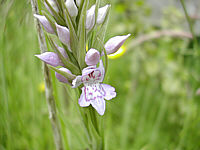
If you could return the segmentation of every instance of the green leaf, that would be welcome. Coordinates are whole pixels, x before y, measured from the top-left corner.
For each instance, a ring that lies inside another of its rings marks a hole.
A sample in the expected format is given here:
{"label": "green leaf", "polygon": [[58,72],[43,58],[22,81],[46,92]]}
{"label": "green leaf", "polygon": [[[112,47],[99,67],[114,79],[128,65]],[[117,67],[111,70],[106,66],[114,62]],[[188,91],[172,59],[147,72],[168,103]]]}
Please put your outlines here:
{"label": "green leaf", "polygon": [[80,18],[83,6],[84,0],[81,0],[80,8],[79,6],[78,9],[78,14],[76,18],[76,21],[79,25],[80,19]]}
{"label": "green leaf", "polygon": [[95,26],[96,24],[97,19],[98,15],[98,11],[100,3],[100,0],[96,0],[96,2],[95,6],[96,4],[95,9]]}
{"label": "green leaf", "polygon": [[71,62],[79,68],[79,65],[77,61],[72,52],[68,50],[68,47],[64,44],[62,43],[63,48],[65,49],[68,55]]}
{"label": "green leaf", "polygon": [[60,11],[61,13],[62,11],[62,1],[60,0],[55,0],[56,3]]}
{"label": "green leaf", "polygon": [[89,112],[88,113],[88,126],[90,134],[92,138],[92,149],[97,149],[101,148],[98,146],[102,145],[100,144],[101,140],[101,138],[97,131],[97,130],[92,122],[92,119]]}
{"label": "green leaf", "polygon": [[53,14],[53,16],[57,23],[61,25],[65,25],[65,22],[61,16],[60,18],[60,16],[52,7],[49,3],[48,0],[44,0]]}
{"label": "green leaf", "polygon": [[70,150],[68,137],[67,137],[66,133],[67,134],[66,126],[61,116],[61,115],[58,114],[58,116],[61,126],[61,131],[63,132],[61,132],[63,136],[64,143],[65,147],[66,150]]}
{"label": "green leaf", "polygon": [[71,74],[68,73],[58,69],[58,68],[48,65],[47,64],[48,67],[58,73],[66,78],[70,81],[74,80],[76,77],[75,75]]}
{"label": "green leaf", "polygon": [[79,65],[81,69],[85,68],[86,66],[85,60],[86,50],[86,33],[85,26],[86,14],[87,10],[88,0],[85,0],[81,13],[80,19],[78,27],[78,35],[79,39],[77,52],[78,60]]}

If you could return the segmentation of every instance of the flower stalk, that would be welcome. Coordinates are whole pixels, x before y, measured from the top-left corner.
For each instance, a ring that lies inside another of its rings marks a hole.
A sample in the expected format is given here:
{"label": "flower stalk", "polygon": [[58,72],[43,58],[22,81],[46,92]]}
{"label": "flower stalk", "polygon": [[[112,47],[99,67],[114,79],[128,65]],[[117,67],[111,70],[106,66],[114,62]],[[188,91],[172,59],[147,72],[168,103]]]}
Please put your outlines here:
{"label": "flower stalk", "polygon": [[189,15],[185,5],[185,1],[184,0],[180,0],[180,2],[183,8],[186,19],[189,26],[190,31],[192,35],[194,42],[194,50],[195,50],[197,55],[198,55],[199,58],[200,54],[198,47],[198,41],[195,35],[194,29],[193,28],[193,24],[191,19]]}
{"label": "flower stalk", "polygon": [[[53,131],[55,146],[56,144],[56,150],[64,150],[63,146],[61,133],[60,131],[60,127],[58,119],[56,112],[56,107],[54,98],[53,94],[53,90],[51,80],[50,71],[45,63],[43,63],[43,69],[45,85],[45,89],[46,99],[48,106],[49,114],[49,118],[50,118]],[[47,47],[45,39],[45,36],[42,28],[38,21],[36,21],[36,25],[38,37],[41,53],[43,53],[47,51]],[[31,0],[31,2],[33,14],[37,14],[39,13],[37,1],[35,0]]]}

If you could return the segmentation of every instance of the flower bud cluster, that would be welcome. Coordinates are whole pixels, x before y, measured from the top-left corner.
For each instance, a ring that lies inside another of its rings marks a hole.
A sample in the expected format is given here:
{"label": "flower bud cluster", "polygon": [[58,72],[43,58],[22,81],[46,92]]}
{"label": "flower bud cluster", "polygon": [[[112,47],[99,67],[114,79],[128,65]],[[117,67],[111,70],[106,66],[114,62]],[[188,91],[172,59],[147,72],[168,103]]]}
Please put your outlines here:
{"label": "flower bud cluster", "polygon": [[[89,81],[90,82],[96,86],[96,83],[103,82],[104,75],[105,73],[102,61],[104,57],[107,57],[107,54],[111,54],[116,52],[123,44],[130,34],[121,36],[116,36],[111,38],[106,42],[103,41],[105,35],[106,25],[108,21],[108,17],[110,5],[106,5],[102,7],[99,7],[100,0],[97,0],[96,4],[89,7],[89,0],[44,0],[44,5],[47,11],[42,14],[34,14],[34,17],[40,22],[47,34],[48,39],[52,49],[55,51],[53,52],[46,52],[42,54],[36,55],[39,59],[48,64],[50,68],[56,72],[56,78],[61,82],[71,85],[76,82],[77,84],[82,83],[87,86]],[[110,89],[110,93],[102,95],[103,91],[101,93],[96,93],[96,95],[100,94],[100,97],[110,99],[116,96],[116,94],[111,86],[105,86],[104,84],[104,88]],[[97,106],[91,102],[90,104],[94,105],[93,107],[101,114],[105,113],[101,108],[97,108]],[[101,87],[97,87],[99,91],[102,91]],[[98,63],[100,67],[99,72],[97,67]],[[82,102],[80,105],[84,107],[85,106]],[[81,80],[79,77],[81,73],[82,72]],[[85,79],[85,74],[89,76]],[[90,48],[87,52],[86,47]],[[88,72],[84,70],[91,70]],[[92,68],[94,70],[91,72]],[[108,59],[104,59],[105,61]]]}

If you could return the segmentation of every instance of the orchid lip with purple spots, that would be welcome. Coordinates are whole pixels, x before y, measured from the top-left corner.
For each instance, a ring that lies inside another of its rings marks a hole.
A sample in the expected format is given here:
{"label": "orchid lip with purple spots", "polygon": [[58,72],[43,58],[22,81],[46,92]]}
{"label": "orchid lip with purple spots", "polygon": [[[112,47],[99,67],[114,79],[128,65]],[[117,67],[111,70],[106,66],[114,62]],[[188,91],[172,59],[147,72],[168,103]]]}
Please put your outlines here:
{"label": "orchid lip with purple spots", "polygon": [[105,100],[103,99],[110,100],[116,96],[115,88],[109,85],[100,83],[102,82],[104,78],[104,74],[105,70],[104,69],[102,60],[100,60],[100,63],[98,68],[95,67],[97,66],[90,66],[82,70],[82,76],[77,76],[76,79],[74,79],[72,84],[74,88],[78,86],[83,83],[84,85],[84,87],[82,89],[82,93],[79,99],[79,105],[82,107],[86,107],[90,105],[91,104],[96,110],[100,115],[103,115],[105,111]]}

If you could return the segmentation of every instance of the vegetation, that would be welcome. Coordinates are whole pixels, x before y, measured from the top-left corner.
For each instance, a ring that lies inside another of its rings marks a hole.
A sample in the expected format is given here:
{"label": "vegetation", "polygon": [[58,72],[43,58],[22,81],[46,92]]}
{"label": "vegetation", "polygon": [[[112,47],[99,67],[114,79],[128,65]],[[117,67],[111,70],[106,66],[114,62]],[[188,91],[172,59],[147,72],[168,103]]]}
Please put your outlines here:
{"label": "vegetation", "polygon": [[[131,37],[125,44],[126,50],[125,54],[115,59],[111,59],[108,66],[109,70],[105,81],[116,88],[117,94],[116,98],[106,103],[106,111],[103,117],[105,125],[104,129],[106,150],[196,150],[200,149],[200,145],[199,141],[200,137],[200,95],[198,90],[200,81],[200,49],[198,43],[193,40],[189,31],[185,33],[185,29],[181,26],[180,22],[187,23],[184,13],[170,6],[170,8],[163,10],[164,16],[161,18],[159,27],[145,22],[154,10],[143,0],[137,0],[133,2],[129,0],[122,2],[119,0],[109,0],[112,6],[111,11],[110,23],[108,26],[106,41],[112,36],[129,33],[133,33]],[[55,148],[51,126],[47,106],[45,99],[44,87],[41,62],[33,56],[40,53],[36,31],[34,25],[30,2],[10,0],[6,1],[2,0],[0,6],[0,95],[0,150],[54,150]],[[61,123],[62,133],[64,140],[68,139],[69,147],[73,150],[81,150],[86,148],[88,143],[75,103],[77,98],[74,90],[57,81],[53,72],[51,72],[56,102]],[[167,35],[156,38],[151,38],[139,44],[135,44],[139,37],[143,39],[146,35],[158,33],[166,29],[175,33],[178,28],[179,35]],[[103,5],[108,1],[102,1]],[[194,37],[198,39],[199,34]]]}

